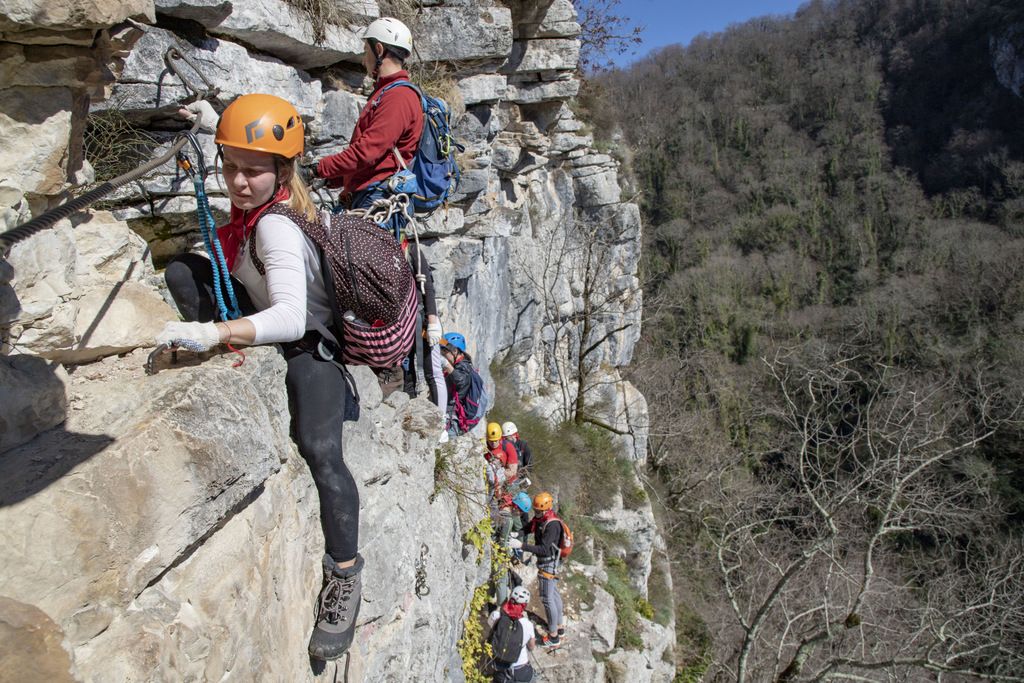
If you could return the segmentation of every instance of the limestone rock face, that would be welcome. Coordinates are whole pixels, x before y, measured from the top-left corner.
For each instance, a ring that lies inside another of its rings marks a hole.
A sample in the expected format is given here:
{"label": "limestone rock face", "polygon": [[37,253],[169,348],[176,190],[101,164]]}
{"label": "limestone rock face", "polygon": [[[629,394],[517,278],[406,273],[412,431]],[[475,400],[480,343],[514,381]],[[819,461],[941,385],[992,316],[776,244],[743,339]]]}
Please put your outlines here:
{"label": "limestone rock face", "polygon": [[46,614],[37,608],[5,597],[0,597],[0,642],[5,643],[0,655],[0,670],[7,681],[46,680],[63,683],[72,681],[70,660],[61,643],[62,637],[60,630]]}
{"label": "limestone rock face", "polygon": [[[166,679],[220,679],[229,672],[246,678],[313,679],[304,654],[320,579],[322,543],[316,494],[308,470],[289,442],[283,360],[270,348],[250,349],[246,363],[235,369],[226,355],[170,367],[165,357],[156,376],[142,374],[143,352],[81,368],[71,379],[71,416],[66,424],[7,454],[0,466],[6,485],[0,501],[0,537],[8,551],[0,561],[0,595],[12,595],[52,619],[55,633],[72,647],[74,668],[83,680],[124,681],[156,676]],[[422,400],[382,400],[375,376],[364,368],[354,372],[361,399],[359,421],[345,424],[345,454],[361,491],[361,552],[366,559],[360,627],[348,664],[366,680],[389,680],[413,674],[412,680],[441,680],[461,630],[466,594],[487,575],[488,565],[463,556],[460,536],[482,508],[482,483],[471,438],[449,446],[444,486],[435,490],[435,443],[440,424],[434,407]],[[30,525],[32,543],[24,542]]]}
{"label": "limestone rock face", "polygon": [[35,29],[66,29],[99,28],[114,25],[128,18],[137,18],[151,23],[154,19],[153,0],[56,0],[52,1],[32,0],[7,0],[0,10],[0,31],[11,32]]}
{"label": "limestone rock face", "polygon": [[157,0],[158,10],[169,15],[201,21],[212,33],[240,40],[262,51],[275,56],[302,69],[328,65],[342,60],[357,61],[362,52],[362,40],[355,32],[347,28],[328,24],[317,31],[308,16],[295,6],[279,0],[246,0],[216,3],[203,0]]}
{"label": "limestone rock face", "polygon": [[[220,90],[220,97],[228,103],[239,95],[257,92],[276,95],[289,101],[304,115],[313,116],[318,109],[321,96],[321,85],[302,70],[271,57],[253,55],[241,45],[208,37],[196,45],[178,40],[171,31],[149,26],[126,60],[118,76],[119,83],[102,107],[114,107],[124,110],[141,110],[157,108],[181,100],[188,94],[178,80],[166,72],[164,56],[168,48],[173,46],[183,51]],[[201,88],[202,80],[193,75],[186,64],[180,69]]]}
{"label": "limestone rock face", "polygon": [[520,74],[530,72],[544,72],[575,69],[579,61],[580,45],[577,40],[567,39],[553,39],[549,40],[540,40],[518,41],[514,44],[513,49],[504,70]]}
{"label": "limestone rock face", "polygon": [[71,91],[67,89],[26,86],[3,88],[0,100],[0,143],[5,151],[0,160],[0,177],[17,179],[18,184],[24,191],[40,194],[55,194],[66,181],[68,176],[69,140],[71,136],[73,112],[79,108]]}
{"label": "limestone rock face", "polygon": [[510,4],[515,18],[515,38],[545,38],[576,37],[580,32],[580,26],[577,20],[577,14],[571,0],[545,0],[538,2],[531,0],[514,0]]}
{"label": "limestone rock face", "polygon": [[465,7],[430,7],[423,10],[412,29],[415,40],[415,56],[423,61],[490,59],[504,59],[512,46],[512,13],[506,8],[497,6],[481,7],[470,5]]}
{"label": "limestone rock face", "polygon": [[153,273],[146,242],[107,212],[96,212],[75,228],[68,226],[42,233],[12,249],[10,261],[15,273],[14,284],[21,311],[12,323],[12,335],[21,350],[61,362],[83,362],[149,345],[166,321],[176,319],[177,315],[145,281]]}

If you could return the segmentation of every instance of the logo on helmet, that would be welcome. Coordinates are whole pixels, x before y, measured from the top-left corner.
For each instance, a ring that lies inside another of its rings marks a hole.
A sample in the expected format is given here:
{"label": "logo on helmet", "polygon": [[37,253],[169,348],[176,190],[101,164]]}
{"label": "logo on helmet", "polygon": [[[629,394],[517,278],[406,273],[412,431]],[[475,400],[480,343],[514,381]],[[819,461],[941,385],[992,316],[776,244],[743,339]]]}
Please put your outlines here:
{"label": "logo on helmet", "polygon": [[262,116],[261,118],[251,122],[245,126],[245,130],[247,141],[250,144],[262,137],[264,133],[264,129],[259,125],[262,120]]}

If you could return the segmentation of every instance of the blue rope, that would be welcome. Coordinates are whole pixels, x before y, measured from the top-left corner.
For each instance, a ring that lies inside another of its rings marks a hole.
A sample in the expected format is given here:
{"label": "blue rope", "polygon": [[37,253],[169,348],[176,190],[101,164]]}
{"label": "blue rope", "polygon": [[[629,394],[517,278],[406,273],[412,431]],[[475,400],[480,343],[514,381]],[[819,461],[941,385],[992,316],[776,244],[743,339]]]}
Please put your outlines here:
{"label": "blue rope", "polygon": [[[209,204],[202,177],[197,173],[193,179],[197,204],[197,212],[201,231],[206,249],[210,257],[214,281],[213,287],[220,317],[222,321],[237,319],[242,317],[231,281],[229,272],[220,242],[216,232],[214,219]],[[231,307],[229,311],[224,299],[225,290]]]}

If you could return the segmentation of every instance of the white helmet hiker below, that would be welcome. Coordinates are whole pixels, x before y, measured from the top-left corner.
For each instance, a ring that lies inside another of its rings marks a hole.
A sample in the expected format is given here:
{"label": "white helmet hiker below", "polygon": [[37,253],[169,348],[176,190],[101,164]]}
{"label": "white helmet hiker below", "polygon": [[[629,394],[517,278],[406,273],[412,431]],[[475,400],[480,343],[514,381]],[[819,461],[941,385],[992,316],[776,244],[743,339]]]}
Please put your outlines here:
{"label": "white helmet hiker below", "polygon": [[508,421],[502,424],[502,433],[503,437],[509,437],[518,433],[517,426],[512,421]]}
{"label": "white helmet hiker below", "polygon": [[363,36],[364,40],[374,40],[386,46],[395,47],[403,50],[408,54],[412,54],[412,36],[408,27],[399,20],[387,17],[374,20],[365,30]]}
{"label": "white helmet hiker below", "polygon": [[513,588],[510,594],[511,601],[518,604],[527,604],[530,599],[530,591],[524,586],[520,585]]}

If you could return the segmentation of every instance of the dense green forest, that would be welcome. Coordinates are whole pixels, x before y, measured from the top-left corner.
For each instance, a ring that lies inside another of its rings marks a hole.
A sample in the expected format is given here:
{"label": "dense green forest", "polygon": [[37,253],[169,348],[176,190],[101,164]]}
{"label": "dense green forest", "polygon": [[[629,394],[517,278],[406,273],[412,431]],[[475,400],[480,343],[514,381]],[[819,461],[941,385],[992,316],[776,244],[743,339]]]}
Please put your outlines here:
{"label": "dense green forest", "polygon": [[591,77],[582,102],[601,142],[622,160],[645,215],[644,330],[632,377],[650,400],[654,492],[670,541],[676,589],[679,681],[1024,680],[1024,427],[1024,77],[1024,4],[1016,0],[864,0],[808,3],[791,18],[762,18],[652,54],[629,68]]}

